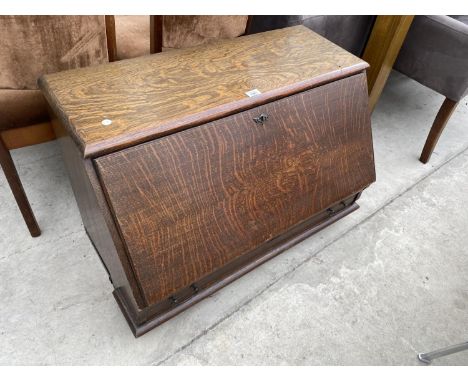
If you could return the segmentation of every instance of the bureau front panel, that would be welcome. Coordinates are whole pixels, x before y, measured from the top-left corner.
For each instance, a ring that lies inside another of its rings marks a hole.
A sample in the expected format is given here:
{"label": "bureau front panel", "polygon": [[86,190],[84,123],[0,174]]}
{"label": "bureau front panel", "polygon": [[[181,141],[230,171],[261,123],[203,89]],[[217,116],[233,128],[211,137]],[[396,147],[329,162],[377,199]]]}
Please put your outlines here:
{"label": "bureau front panel", "polygon": [[351,77],[218,120],[96,159],[96,167],[117,225],[127,248],[129,258],[147,304],[154,304],[275,237],[333,204],[363,189],[375,179],[371,133],[367,105],[367,87],[364,73]]}

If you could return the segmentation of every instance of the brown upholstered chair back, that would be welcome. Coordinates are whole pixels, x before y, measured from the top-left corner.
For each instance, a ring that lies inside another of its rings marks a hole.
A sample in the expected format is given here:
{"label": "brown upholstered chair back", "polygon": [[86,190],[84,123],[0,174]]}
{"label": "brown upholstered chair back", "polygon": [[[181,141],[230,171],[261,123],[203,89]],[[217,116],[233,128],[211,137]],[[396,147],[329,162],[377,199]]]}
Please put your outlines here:
{"label": "brown upholstered chair back", "polygon": [[182,16],[162,16],[163,24],[163,48],[181,48],[195,46],[212,40],[238,37],[245,32],[248,16]]}
{"label": "brown upholstered chair back", "polygon": [[[162,20],[162,50],[195,46],[213,40],[225,38],[234,38],[244,34],[247,26],[248,16],[224,16],[220,15],[212,16],[170,16],[161,16]],[[115,16],[115,23],[117,46],[117,59],[123,59],[132,58],[144,55],[150,54],[150,16]]]}
{"label": "brown upholstered chair back", "polygon": [[37,89],[36,80],[42,74],[107,62],[108,57],[104,16],[0,16],[0,89]]}

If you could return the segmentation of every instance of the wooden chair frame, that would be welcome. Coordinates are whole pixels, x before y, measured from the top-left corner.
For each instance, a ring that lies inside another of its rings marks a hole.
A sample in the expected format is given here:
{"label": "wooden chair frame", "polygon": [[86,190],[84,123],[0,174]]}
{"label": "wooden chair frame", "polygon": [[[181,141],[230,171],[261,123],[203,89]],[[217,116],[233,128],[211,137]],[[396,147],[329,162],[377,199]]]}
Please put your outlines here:
{"label": "wooden chair frame", "polygon": [[428,162],[443,131],[447,124],[451,116],[455,110],[459,102],[446,98],[441,106],[435,119],[428,135],[423,149],[420,156],[420,161],[425,164]]}
{"label": "wooden chair frame", "polygon": [[115,21],[115,16],[111,15],[106,15],[105,18],[106,37],[107,41],[107,46],[108,52],[109,62],[113,62],[117,60],[117,44],[116,40]]}
{"label": "wooden chair frame", "polygon": [[[41,232],[23,187],[13,160],[9,150],[17,148],[45,142],[55,139],[52,127],[50,123],[46,122],[40,124],[5,130],[0,133],[0,164],[22,215],[32,237],[40,236]],[[116,45],[115,22],[114,16],[105,16],[105,24],[109,62],[116,61]]]}
{"label": "wooden chair frame", "polygon": [[35,237],[39,236],[41,232],[28,200],[21,182],[11,155],[4,142],[0,134],[0,164],[4,172],[6,178],[9,184],[18,206],[23,216],[25,222],[30,232],[31,236]]}

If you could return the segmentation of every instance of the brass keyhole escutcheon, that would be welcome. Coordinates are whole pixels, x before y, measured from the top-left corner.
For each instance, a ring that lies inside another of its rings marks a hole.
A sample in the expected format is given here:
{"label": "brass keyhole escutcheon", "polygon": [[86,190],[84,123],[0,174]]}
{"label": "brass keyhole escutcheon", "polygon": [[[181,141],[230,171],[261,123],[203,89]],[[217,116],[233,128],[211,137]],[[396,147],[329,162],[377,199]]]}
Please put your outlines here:
{"label": "brass keyhole escutcheon", "polygon": [[263,113],[261,114],[259,114],[261,115],[252,119],[256,122],[255,123],[261,124],[265,123],[268,119],[268,115]]}

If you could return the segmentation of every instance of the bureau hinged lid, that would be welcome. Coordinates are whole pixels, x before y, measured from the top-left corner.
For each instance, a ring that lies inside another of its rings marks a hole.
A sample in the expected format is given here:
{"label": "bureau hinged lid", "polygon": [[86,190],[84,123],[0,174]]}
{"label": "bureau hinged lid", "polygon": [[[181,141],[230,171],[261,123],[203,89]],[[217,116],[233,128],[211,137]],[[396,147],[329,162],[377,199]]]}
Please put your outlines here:
{"label": "bureau hinged lid", "polygon": [[91,67],[61,72],[40,77],[39,84],[52,109],[86,157],[95,157],[213,120],[301,91],[354,74],[367,68],[368,64],[303,26],[298,26],[216,42],[192,48],[177,50]]}

